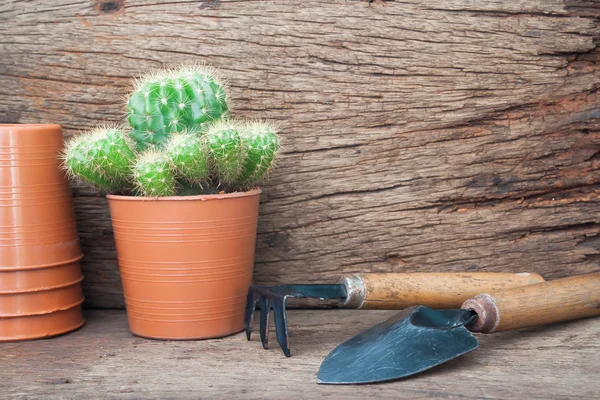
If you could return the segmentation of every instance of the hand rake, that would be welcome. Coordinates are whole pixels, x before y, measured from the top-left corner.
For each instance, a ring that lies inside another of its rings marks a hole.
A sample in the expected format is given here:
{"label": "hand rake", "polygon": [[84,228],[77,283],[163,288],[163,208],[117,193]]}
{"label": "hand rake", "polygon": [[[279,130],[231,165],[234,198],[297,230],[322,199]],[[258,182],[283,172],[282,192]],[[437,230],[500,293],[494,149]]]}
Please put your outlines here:
{"label": "hand rake", "polygon": [[315,298],[321,300],[338,299],[343,308],[370,309],[402,309],[416,305],[422,305],[436,309],[459,308],[464,301],[480,293],[543,282],[544,278],[537,274],[531,273],[471,272],[442,272],[440,273],[371,273],[351,275],[343,277],[338,284],[294,284],[270,286],[258,285],[251,285],[248,292],[245,314],[245,327],[247,339],[251,339],[251,330],[256,304],[260,303],[260,336],[263,348],[268,349],[269,329],[269,314],[273,310],[277,340],[286,356],[291,357],[286,311],[286,298]]}

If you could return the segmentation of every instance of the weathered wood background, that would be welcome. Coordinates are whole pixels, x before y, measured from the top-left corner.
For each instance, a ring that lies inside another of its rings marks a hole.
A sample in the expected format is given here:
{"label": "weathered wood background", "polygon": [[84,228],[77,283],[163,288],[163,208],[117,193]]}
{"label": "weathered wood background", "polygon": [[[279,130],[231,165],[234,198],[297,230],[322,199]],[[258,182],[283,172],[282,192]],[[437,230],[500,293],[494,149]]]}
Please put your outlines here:
{"label": "weathered wood background", "polygon": [[[228,78],[237,116],[276,119],[282,126],[286,154],[271,181],[264,186],[256,259],[256,282],[329,281],[343,273],[360,271],[499,270],[531,270],[550,278],[600,270],[600,128],[599,69],[600,11],[598,2],[582,0],[413,0],[397,1],[305,0],[255,1],[11,0],[0,2],[0,122],[53,122],[61,124],[69,136],[103,121],[116,121],[124,116],[122,99],[129,89],[130,77],[148,69],[194,61],[217,65]],[[89,306],[119,307],[123,305],[110,223],[105,199],[86,188],[74,187],[84,260],[85,288]]]}

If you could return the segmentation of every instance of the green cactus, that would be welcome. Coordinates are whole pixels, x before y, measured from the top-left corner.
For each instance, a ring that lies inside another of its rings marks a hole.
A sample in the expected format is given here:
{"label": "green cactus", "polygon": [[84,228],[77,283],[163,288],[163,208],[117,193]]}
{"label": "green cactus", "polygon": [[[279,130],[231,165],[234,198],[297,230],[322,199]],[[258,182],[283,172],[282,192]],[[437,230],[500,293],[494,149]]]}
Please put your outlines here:
{"label": "green cactus", "polygon": [[127,103],[128,119],[133,130],[127,134],[117,127],[104,126],[81,135],[68,143],[62,155],[64,167],[72,178],[79,178],[94,186],[113,192],[154,197],[161,196],[211,194],[249,189],[266,176],[273,167],[280,145],[276,127],[272,123],[256,122],[228,121],[229,107],[224,88],[211,68],[194,67],[156,73],[138,82]]}
{"label": "green cactus", "polygon": [[125,185],[131,174],[131,169],[135,156],[127,137],[120,129],[113,127],[99,127],[70,141],[63,153],[63,164],[70,175],[78,177],[94,186],[109,190],[115,190]]}
{"label": "green cactus", "polygon": [[245,127],[243,131],[242,143],[245,151],[245,160],[239,180],[242,183],[251,184],[261,180],[272,168],[279,149],[279,139],[276,126],[271,123],[257,121],[248,123]]}
{"label": "green cactus", "polygon": [[218,180],[222,183],[228,185],[234,185],[239,182],[243,169],[245,157],[245,151],[242,145],[242,133],[244,126],[242,123],[235,121],[221,121],[211,125],[206,132],[206,140],[211,159],[212,166]]}
{"label": "green cactus", "polygon": [[134,176],[136,188],[142,195],[151,197],[164,196],[170,196],[175,195],[175,179],[170,160],[166,154],[153,150],[149,150],[139,156],[134,168]]}
{"label": "green cactus", "polygon": [[169,71],[163,71],[151,75],[139,81],[127,101],[128,120],[133,129],[131,136],[136,140],[138,149],[144,149],[148,147],[163,146],[171,133],[196,128],[209,121],[225,119],[229,116],[229,110],[226,93],[223,85],[217,77],[213,69],[206,67],[192,67]]}
{"label": "green cactus", "polygon": [[202,186],[202,183],[208,179],[208,150],[205,139],[194,132],[186,132],[176,133],[172,135],[166,145],[166,152],[173,166],[181,178],[190,184]]}

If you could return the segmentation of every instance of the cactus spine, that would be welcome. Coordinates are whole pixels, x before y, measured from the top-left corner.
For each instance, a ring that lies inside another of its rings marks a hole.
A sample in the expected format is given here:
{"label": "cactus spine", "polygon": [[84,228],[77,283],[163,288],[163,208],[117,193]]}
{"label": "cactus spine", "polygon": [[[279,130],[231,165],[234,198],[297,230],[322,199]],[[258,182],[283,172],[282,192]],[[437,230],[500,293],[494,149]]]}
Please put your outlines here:
{"label": "cactus spine", "polygon": [[224,85],[220,82],[213,69],[205,67],[194,67],[168,71],[163,71],[149,76],[139,81],[127,101],[128,120],[133,129],[132,136],[135,140],[139,149],[164,145],[171,133],[183,131],[187,128],[198,127],[209,121],[225,119],[229,116],[229,110]]}

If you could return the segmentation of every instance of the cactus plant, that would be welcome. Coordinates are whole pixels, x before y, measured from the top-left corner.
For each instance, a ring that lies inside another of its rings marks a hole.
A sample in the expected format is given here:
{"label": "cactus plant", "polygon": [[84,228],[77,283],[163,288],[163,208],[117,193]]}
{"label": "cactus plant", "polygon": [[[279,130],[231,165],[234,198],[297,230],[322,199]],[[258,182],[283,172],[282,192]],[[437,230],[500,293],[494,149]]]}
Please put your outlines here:
{"label": "cactus plant", "polygon": [[243,127],[242,123],[235,121],[227,121],[225,122],[219,122],[211,125],[206,132],[206,136],[209,150],[215,175],[221,183],[232,185],[239,182],[241,176],[244,163],[245,150],[242,145],[242,136],[241,132]]}
{"label": "cactus plant", "polygon": [[169,71],[165,70],[150,75],[138,81],[127,102],[128,120],[133,129],[132,136],[137,143],[139,149],[164,145],[171,133],[178,132],[190,127],[198,127],[207,122],[227,118],[229,111],[226,93],[223,85],[213,69],[205,67],[193,67]]}
{"label": "cactus plant", "polygon": [[128,116],[131,130],[108,126],[94,129],[73,139],[67,146],[63,155],[63,164],[71,176],[79,178],[94,186],[107,190],[152,197],[161,196],[206,194],[233,191],[247,190],[264,178],[272,168],[280,146],[275,125],[267,122],[246,122],[238,120],[228,120],[229,108],[224,87],[212,69],[204,67],[193,67],[157,73],[137,82],[127,102]]}
{"label": "cactus plant", "polygon": [[175,194],[175,180],[171,161],[166,154],[153,150],[149,150],[139,157],[134,167],[134,175],[136,188],[143,196],[171,196]]}
{"label": "cactus plant", "polygon": [[208,179],[208,150],[206,142],[203,137],[194,132],[187,132],[174,133],[166,144],[166,153],[173,167],[181,178],[190,184],[195,184],[200,185]]}
{"label": "cactus plant", "polygon": [[252,122],[226,121],[213,124],[205,131],[214,171],[220,182],[232,186],[247,186],[261,180],[272,167],[279,147],[279,139],[276,133],[276,128],[274,124],[260,121]]}
{"label": "cactus plant", "polygon": [[266,122],[252,122],[247,124],[244,130],[243,145],[246,152],[245,159],[240,178],[241,182],[247,183],[254,183],[262,179],[272,169],[279,147],[279,138],[276,132],[277,128],[274,124]]}
{"label": "cactus plant", "polygon": [[71,175],[79,178],[94,186],[102,187],[115,190],[126,184],[131,172],[132,165],[135,160],[135,156],[130,143],[123,131],[115,127],[99,127],[71,141],[63,152],[64,163]]}

